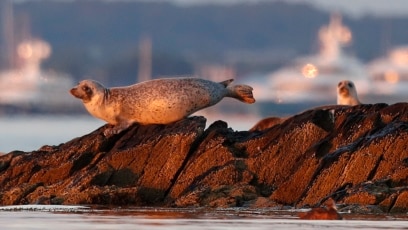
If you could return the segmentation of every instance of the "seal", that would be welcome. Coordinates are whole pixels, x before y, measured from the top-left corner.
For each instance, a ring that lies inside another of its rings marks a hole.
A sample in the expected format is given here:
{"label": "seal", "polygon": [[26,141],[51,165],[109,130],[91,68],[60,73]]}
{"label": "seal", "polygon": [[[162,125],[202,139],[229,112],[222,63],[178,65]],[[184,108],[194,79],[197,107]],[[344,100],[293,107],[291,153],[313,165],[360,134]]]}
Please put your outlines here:
{"label": "seal", "polygon": [[[338,83],[337,90],[337,105],[349,106],[360,105],[361,103],[358,98],[356,87],[352,81],[344,80]],[[256,131],[263,131],[275,126],[276,125],[281,124],[288,118],[271,117],[267,117],[257,122],[249,131],[253,132]],[[331,104],[327,106],[321,106],[314,108],[315,110],[319,109],[326,110],[331,110],[334,108]]]}
{"label": "seal", "polygon": [[168,124],[183,119],[197,111],[216,104],[225,97],[231,97],[250,104],[255,102],[252,92],[253,88],[247,85],[230,85],[233,79],[220,82],[215,82],[193,77],[188,77],[184,78],[166,78],[151,80],[128,86],[122,87],[106,88],[99,82],[92,80],[83,80],[76,86],[69,91],[75,97],[81,99],[88,112],[95,117],[103,120],[114,126],[112,128],[105,130],[104,135],[108,136],[119,133],[134,123],[138,123],[143,125],[152,124]]}
{"label": "seal", "polygon": [[331,197],[324,202],[325,207],[322,207],[314,208],[307,212],[301,213],[298,214],[298,215],[300,219],[319,220],[342,220],[343,218],[337,211],[337,209],[335,201]]}
{"label": "seal", "polygon": [[348,105],[352,106],[356,105],[360,105],[361,103],[358,98],[356,87],[352,81],[345,80],[338,82],[337,91],[337,104],[340,105]]}
{"label": "seal", "polygon": [[270,128],[274,127],[276,125],[281,124],[288,118],[272,117],[268,117],[258,121],[251,129],[247,130],[251,132],[259,131],[263,131]]}

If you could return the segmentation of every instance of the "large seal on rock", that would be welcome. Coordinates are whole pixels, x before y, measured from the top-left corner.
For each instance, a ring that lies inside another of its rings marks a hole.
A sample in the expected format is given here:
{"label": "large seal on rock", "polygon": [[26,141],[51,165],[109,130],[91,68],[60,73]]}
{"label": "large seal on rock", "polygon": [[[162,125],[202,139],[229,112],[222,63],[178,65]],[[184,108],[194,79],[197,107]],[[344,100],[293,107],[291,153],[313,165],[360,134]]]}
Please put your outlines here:
{"label": "large seal on rock", "polygon": [[349,105],[353,106],[356,105],[360,105],[361,103],[358,98],[357,91],[355,86],[353,82],[345,80],[338,83],[337,92],[337,104],[340,105]]}
{"label": "large seal on rock", "polygon": [[125,87],[105,88],[102,84],[92,80],[83,80],[75,87],[69,91],[72,95],[82,100],[85,107],[90,114],[113,125],[113,128],[105,130],[104,134],[109,135],[116,134],[127,128],[134,123],[147,124],[168,124],[182,119],[201,109],[211,106],[219,102],[225,97],[232,97],[246,103],[254,103],[255,101],[252,92],[252,87],[245,85],[230,85],[233,79],[227,80],[219,83],[194,77],[190,78],[166,78],[147,81]]}

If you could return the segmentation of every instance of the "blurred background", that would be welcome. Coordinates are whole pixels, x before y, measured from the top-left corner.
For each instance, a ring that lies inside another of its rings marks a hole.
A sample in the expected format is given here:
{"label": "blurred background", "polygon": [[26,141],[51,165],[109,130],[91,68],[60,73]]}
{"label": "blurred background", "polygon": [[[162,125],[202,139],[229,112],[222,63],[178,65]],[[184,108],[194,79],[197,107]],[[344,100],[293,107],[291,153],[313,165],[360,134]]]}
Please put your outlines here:
{"label": "blurred background", "polygon": [[[127,85],[154,78],[181,75],[193,75],[216,81],[234,78],[236,84],[247,84],[254,87],[255,105],[246,105],[232,99],[226,99],[218,105],[197,113],[207,117],[209,125],[213,120],[224,119],[233,129],[248,130],[258,120],[267,116],[287,116],[317,106],[336,103],[336,84],[342,80],[353,80],[362,103],[394,103],[407,100],[408,92],[408,2],[404,0],[345,0],[341,1],[319,0],[160,0],[153,1],[121,0],[0,0],[0,152],[6,152],[12,149],[33,149],[45,144],[56,144],[91,131],[105,123],[89,116],[79,100],[73,98],[67,91],[79,81],[88,78],[96,79],[108,87]],[[37,144],[26,144],[34,138],[38,138]]]}

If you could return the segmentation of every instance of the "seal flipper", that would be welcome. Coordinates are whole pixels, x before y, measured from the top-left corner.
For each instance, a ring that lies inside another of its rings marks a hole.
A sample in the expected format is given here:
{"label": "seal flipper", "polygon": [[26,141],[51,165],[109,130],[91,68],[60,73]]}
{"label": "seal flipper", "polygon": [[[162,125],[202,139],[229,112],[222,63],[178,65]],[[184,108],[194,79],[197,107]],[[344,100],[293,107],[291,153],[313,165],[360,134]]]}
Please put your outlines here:
{"label": "seal flipper", "polygon": [[109,137],[120,133],[125,130],[129,128],[133,123],[126,122],[122,122],[110,128],[106,128],[104,131],[104,135],[105,137]]}
{"label": "seal flipper", "polygon": [[252,92],[253,88],[247,85],[236,85],[232,86],[227,86],[228,94],[225,96],[235,98],[243,102],[251,104],[255,102],[255,100]]}
{"label": "seal flipper", "polygon": [[225,87],[226,87],[232,82],[233,82],[234,79],[228,79],[230,80],[226,80],[218,83],[222,85]]}

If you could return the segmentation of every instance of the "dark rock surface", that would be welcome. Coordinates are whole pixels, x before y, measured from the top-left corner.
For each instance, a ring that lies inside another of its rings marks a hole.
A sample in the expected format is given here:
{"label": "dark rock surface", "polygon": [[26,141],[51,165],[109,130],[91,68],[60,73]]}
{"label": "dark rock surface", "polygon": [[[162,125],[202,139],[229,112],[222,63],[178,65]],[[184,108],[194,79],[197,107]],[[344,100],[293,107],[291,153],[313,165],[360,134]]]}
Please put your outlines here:
{"label": "dark rock surface", "polygon": [[205,130],[206,119],[202,117],[193,117],[168,125],[134,126],[120,134],[109,138],[103,136],[104,126],[89,134],[57,146],[45,146],[38,150],[29,153],[16,151],[0,156],[0,205],[25,204],[84,204],[188,207],[188,206],[229,207],[241,206],[254,207],[312,207],[318,205],[330,196],[342,207],[357,210],[352,207],[374,207],[377,212],[408,212],[408,104],[401,103],[392,105],[379,104],[350,107],[335,106],[310,110],[288,118],[282,123],[263,131],[249,132],[234,132],[224,121],[217,121]]}

